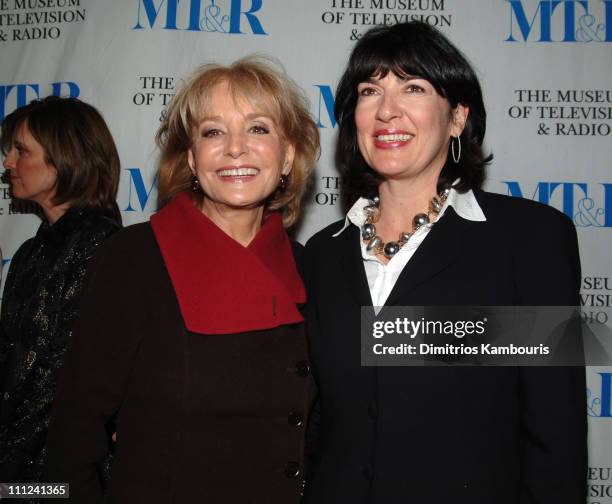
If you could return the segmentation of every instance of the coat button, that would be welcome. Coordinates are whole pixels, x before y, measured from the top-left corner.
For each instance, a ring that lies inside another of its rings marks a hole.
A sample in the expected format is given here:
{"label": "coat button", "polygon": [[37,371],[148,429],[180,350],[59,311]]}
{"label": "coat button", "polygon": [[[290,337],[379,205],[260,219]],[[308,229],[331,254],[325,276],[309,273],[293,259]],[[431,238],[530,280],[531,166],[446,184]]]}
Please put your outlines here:
{"label": "coat button", "polygon": [[289,461],[286,466],[284,473],[287,478],[295,478],[299,476],[301,472],[301,467],[299,463],[294,461]]}
{"label": "coat button", "polygon": [[302,415],[296,412],[290,412],[288,416],[288,423],[290,426],[297,427],[301,426],[303,422],[303,418]]}
{"label": "coat button", "polygon": [[299,361],[296,365],[296,371],[297,375],[303,378],[308,377],[310,373],[310,367],[306,361]]}

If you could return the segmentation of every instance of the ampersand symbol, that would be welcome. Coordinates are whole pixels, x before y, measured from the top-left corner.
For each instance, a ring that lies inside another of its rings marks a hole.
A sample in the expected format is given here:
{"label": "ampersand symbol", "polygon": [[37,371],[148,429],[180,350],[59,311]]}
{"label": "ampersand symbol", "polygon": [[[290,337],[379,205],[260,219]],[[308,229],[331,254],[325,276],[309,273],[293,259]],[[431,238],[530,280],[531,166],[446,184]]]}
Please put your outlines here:
{"label": "ampersand symbol", "polygon": [[3,31],[5,30],[1,30],[0,33],[0,41],[2,42],[6,42],[7,40],[7,36],[6,32]]}
{"label": "ampersand symbol", "polygon": [[589,198],[582,198],[578,204],[578,211],[574,218],[576,225],[585,227],[589,227],[593,226],[598,227],[602,227],[602,224],[598,220],[598,216],[602,215],[604,214],[604,210],[600,208],[595,208],[595,203],[593,199]]}
{"label": "ampersand symbol", "polygon": [[203,31],[214,32],[227,33],[227,30],[224,29],[223,24],[229,21],[229,16],[225,15],[221,15],[221,10],[219,6],[215,5],[215,0],[211,0],[211,5],[205,8],[204,15],[200,23],[200,27]]}
{"label": "ampersand symbol", "polygon": [[593,417],[597,417],[599,416],[596,410],[596,407],[600,406],[601,402],[600,398],[596,396],[593,397],[593,392],[589,389],[587,389],[587,403],[588,415]]}
{"label": "ampersand symbol", "polygon": [[352,29],[350,39],[351,41],[355,41],[360,39],[362,35],[359,33],[357,29]]}
{"label": "ampersand symbol", "polygon": [[576,39],[582,42],[590,42],[594,40],[601,42],[603,41],[602,35],[600,37],[600,32],[605,32],[605,25],[601,24],[594,26],[596,23],[596,18],[588,13],[579,18],[579,23],[580,27],[576,33]]}
{"label": "ampersand symbol", "polygon": [[540,135],[548,135],[550,131],[550,128],[546,127],[545,123],[540,123],[538,126],[537,134]]}

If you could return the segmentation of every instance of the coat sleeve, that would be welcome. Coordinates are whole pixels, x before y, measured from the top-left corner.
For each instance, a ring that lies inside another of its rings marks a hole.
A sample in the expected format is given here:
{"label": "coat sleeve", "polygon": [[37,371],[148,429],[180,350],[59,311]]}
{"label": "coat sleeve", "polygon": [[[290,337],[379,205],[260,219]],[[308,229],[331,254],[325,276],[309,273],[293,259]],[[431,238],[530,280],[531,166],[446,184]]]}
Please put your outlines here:
{"label": "coat sleeve", "polygon": [[[587,424],[585,394],[585,367],[520,367],[521,418],[523,431],[521,504],[547,503],[562,504],[580,504],[586,502],[587,444]],[[517,242],[515,258],[515,276],[518,306],[578,306],[581,279],[580,264],[576,231],[570,220],[558,212],[542,216],[539,224]]]}
{"label": "coat sleeve", "polygon": [[[84,276],[92,258],[100,243],[117,230],[117,226],[105,220],[90,222],[86,219],[81,219],[61,243],[45,241],[42,250],[48,248],[51,258],[55,253],[59,258],[53,272],[47,270],[33,278],[23,272],[31,271],[32,262],[40,262],[40,254],[36,260],[32,258],[32,246],[36,240],[28,240],[14,256],[6,289],[8,305],[13,311],[17,305],[19,312],[18,318],[24,320],[17,325],[15,313],[9,315],[10,325],[18,339],[13,342],[20,350],[12,355],[13,362],[6,368],[14,381],[10,389],[12,403],[7,409],[7,420],[0,431],[0,447],[7,447],[0,451],[0,462],[2,477],[26,481],[39,480],[41,476],[47,427],[57,386],[57,381],[71,337],[73,325],[78,314]],[[30,369],[22,356],[26,353],[35,356],[34,365]],[[24,306],[30,306],[27,313],[20,312]],[[28,284],[39,285],[34,292]],[[2,341],[0,347],[7,348],[7,342]],[[15,286],[15,272],[20,279]],[[44,264],[50,268],[50,263],[47,259]],[[4,369],[4,364],[0,361],[0,369]],[[27,302],[32,294],[34,299]],[[3,349],[0,354],[7,355]]]}
{"label": "coat sleeve", "polygon": [[[72,245],[74,261],[67,272],[64,283],[58,293],[59,302],[57,311],[54,317],[54,338],[49,341],[45,357],[46,362],[39,364],[40,368],[44,367],[48,380],[45,384],[50,392],[45,396],[45,400],[39,402],[40,410],[38,414],[39,422],[46,425],[49,421],[55,394],[66,354],[69,349],[75,323],[79,316],[84,284],[87,271],[98,248],[107,239],[119,228],[104,221],[84,231]],[[45,446],[45,440],[44,435],[40,442],[40,450]]]}
{"label": "coat sleeve", "polygon": [[74,329],[73,339],[62,374],[52,414],[47,441],[46,481],[70,483],[70,499],[81,504],[102,502],[102,490],[99,477],[99,467],[108,452],[108,438],[106,427],[118,410],[127,389],[133,362],[141,340],[137,313],[138,307],[136,290],[138,283],[128,248],[116,242],[117,235],[103,246],[91,265],[82,298],[80,315]]}

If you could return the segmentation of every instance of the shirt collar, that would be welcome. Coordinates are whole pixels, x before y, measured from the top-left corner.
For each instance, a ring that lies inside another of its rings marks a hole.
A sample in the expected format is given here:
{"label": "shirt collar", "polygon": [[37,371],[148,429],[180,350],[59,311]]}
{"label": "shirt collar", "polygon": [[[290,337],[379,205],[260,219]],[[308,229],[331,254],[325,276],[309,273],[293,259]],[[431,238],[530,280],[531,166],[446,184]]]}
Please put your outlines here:
{"label": "shirt collar", "polygon": [[[455,212],[461,217],[466,220],[479,222],[486,221],[486,217],[477,201],[473,191],[469,190],[464,193],[460,193],[451,187],[450,192],[436,220],[439,220],[444,214],[449,206],[452,206]],[[344,225],[333,237],[339,236],[343,231],[349,227],[351,223],[359,227],[363,226],[365,219],[363,208],[373,202],[364,198],[359,198],[350,209],[346,216]]]}

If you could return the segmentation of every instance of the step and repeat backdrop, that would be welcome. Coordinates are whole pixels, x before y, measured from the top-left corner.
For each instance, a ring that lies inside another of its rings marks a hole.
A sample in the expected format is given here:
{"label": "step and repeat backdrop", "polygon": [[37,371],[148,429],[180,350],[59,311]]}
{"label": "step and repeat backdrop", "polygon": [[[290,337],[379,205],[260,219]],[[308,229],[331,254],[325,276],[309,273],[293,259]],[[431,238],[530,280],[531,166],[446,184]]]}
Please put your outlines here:
{"label": "step and repeat backdrop", "polygon": [[[147,220],[156,209],[156,174],[158,154],[153,139],[165,110],[181,80],[203,62],[228,63],[247,54],[262,53],[276,57],[307,95],[321,134],[322,153],[297,237],[303,243],[315,232],[341,216],[339,179],[332,160],[337,126],[333,113],[335,87],[353,44],[372,26],[419,19],[437,27],[462,49],[475,66],[482,82],[489,117],[486,144],[495,157],[488,173],[486,190],[532,199],[556,207],[572,218],[578,230],[583,271],[581,299],[588,322],[609,331],[612,326],[612,29],[612,0],[96,0],[0,0],[0,118],[35,98],[53,95],[78,97],[96,106],[104,115],[116,139],[122,162],[122,176],[118,198],[125,225]],[[612,504],[612,368],[589,368],[586,398],[590,432],[589,502]],[[13,205],[7,184],[0,185],[0,243],[5,274],[18,245],[34,234],[40,221],[31,208]],[[538,226],[538,222],[524,222],[525,226]]]}

